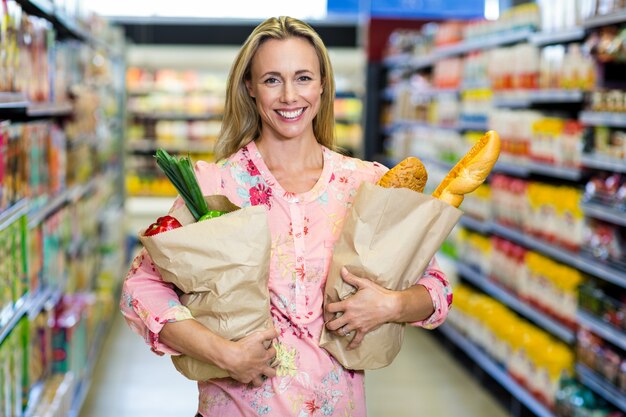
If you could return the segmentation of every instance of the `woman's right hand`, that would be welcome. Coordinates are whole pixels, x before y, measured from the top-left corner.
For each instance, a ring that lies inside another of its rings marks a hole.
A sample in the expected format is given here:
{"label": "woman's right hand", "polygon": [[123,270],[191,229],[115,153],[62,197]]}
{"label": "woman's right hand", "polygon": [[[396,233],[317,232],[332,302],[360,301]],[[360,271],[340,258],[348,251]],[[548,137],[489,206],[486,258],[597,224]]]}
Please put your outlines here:
{"label": "woman's right hand", "polygon": [[257,387],[262,385],[265,377],[271,378],[276,375],[276,370],[269,365],[276,355],[276,351],[272,344],[273,339],[278,337],[276,330],[272,328],[267,330],[255,332],[235,342],[228,341],[222,353],[221,367],[228,372],[233,379],[245,384],[251,383]]}

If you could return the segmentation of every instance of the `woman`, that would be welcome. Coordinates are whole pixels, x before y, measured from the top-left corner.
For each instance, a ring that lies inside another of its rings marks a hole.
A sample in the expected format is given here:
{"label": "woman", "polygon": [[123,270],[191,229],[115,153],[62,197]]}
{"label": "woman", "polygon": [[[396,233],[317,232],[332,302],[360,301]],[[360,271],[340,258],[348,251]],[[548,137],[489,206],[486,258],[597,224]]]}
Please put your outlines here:
{"label": "woman", "polygon": [[[310,26],[294,18],[269,18],[256,28],[241,48],[229,75],[222,131],[216,148],[218,163],[197,162],[196,171],[203,194],[223,194],[239,206],[266,205],[272,241],[269,288],[274,329],[252,334],[236,342],[225,340],[198,323],[180,303],[173,288],[162,281],[145,251],[137,257],[124,284],[121,308],[130,326],[144,337],[157,354],[185,354],[217,365],[229,372],[230,378],[216,379],[199,383],[199,416],[311,416],[315,415],[366,416],[363,373],[346,370],[317,344],[323,325],[323,292],[333,247],[340,233],[342,221],[360,184],[364,181],[374,183],[387,171],[382,165],[342,156],[334,151],[333,103],[335,92],[332,68],[323,42]],[[366,279],[342,271],[343,278],[359,290],[350,299],[327,305],[327,313],[343,313],[341,317],[325,323],[328,329],[351,339],[350,347],[358,347],[364,335],[386,322],[406,322],[429,328],[435,327],[445,319],[451,300],[450,286],[433,260],[417,284],[404,291],[389,291]],[[275,369],[268,365],[275,356],[278,364]],[[264,348],[273,340],[275,347]]]}

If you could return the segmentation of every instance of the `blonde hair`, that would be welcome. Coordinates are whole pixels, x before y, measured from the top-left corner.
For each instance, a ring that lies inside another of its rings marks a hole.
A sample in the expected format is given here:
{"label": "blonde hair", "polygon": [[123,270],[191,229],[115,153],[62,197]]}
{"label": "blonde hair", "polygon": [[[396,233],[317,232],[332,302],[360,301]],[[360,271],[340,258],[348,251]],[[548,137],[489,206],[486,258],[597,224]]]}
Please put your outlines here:
{"label": "blonde hair", "polygon": [[256,108],[254,100],[249,95],[245,82],[250,78],[252,61],[260,45],[268,39],[282,40],[295,37],[299,37],[308,40],[314,48],[319,59],[323,91],[321,96],[319,111],[313,121],[313,129],[315,137],[319,143],[331,149],[335,149],[334,101],[335,91],[334,75],[326,47],[321,39],[311,26],[295,18],[282,16],[270,18],[258,25],[249,36],[241,48],[231,68],[228,79],[226,93],[225,108],[220,133],[215,148],[216,161],[230,156],[259,136],[261,131],[261,121]]}

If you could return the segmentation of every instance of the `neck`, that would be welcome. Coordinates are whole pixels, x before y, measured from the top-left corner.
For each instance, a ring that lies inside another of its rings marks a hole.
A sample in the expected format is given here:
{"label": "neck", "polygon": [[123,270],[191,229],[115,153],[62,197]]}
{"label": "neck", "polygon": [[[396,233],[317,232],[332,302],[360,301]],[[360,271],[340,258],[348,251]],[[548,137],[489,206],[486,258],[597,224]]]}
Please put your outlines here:
{"label": "neck", "polygon": [[285,191],[297,194],[304,193],[312,189],[318,181],[323,170],[324,161],[322,148],[311,136],[312,140],[301,140],[275,141],[264,139],[257,139],[256,145],[263,158],[264,162],[275,178]]}
{"label": "neck", "polygon": [[270,170],[274,172],[276,171],[300,173],[307,170],[323,168],[323,155],[321,146],[315,139],[309,140],[301,140],[277,141],[259,138],[256,142],[257,147],[262,156],[265,163]]}

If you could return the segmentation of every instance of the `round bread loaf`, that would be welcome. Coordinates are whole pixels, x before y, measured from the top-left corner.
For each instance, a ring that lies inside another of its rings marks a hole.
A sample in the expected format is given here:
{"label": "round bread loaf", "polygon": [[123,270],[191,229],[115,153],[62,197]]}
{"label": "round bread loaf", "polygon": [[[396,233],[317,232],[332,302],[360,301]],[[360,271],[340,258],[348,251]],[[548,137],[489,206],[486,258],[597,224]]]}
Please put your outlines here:
{"label": "round bread loaf", "polygon": [[458,207],[464,199],[464,195],[473,191],[481,185],[485,180],[495,164],[498,158],[500,150],[500,138],[496,131],[488,131],[467,153],[452,169],[442,181],[432,194],[433,197],[438,198],[453,206]]}
{"label": "round bread loaf", "polygon": [[378,185],[387,188],[407,188],[420,193],[424,190],[428,177],[426,169],[421,161],[415,157],[408,157],[392,168],[381,177],[377,184]]}

